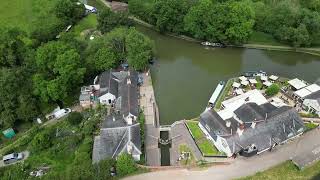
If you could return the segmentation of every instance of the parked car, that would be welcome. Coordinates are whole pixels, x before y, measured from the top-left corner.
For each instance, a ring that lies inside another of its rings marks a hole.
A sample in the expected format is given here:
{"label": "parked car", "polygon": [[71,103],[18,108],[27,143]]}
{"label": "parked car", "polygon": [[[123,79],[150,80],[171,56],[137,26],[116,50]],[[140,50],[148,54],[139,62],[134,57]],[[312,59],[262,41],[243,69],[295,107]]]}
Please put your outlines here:
{"label": "parked car", "polygon": [[10,154],[3,156],[3,161],[5,164],[9,164],[23,159],[24,157],[23,153],[13,153],[11,154]]}
{"label": "parked car", "polygon": [[63,117],[70,113],[71,111],[71,109],[69,108],[64,108],[66,109],[62,109],[58,111],[57,110],[54,114],[53,112],[54,118],[58,119]]}

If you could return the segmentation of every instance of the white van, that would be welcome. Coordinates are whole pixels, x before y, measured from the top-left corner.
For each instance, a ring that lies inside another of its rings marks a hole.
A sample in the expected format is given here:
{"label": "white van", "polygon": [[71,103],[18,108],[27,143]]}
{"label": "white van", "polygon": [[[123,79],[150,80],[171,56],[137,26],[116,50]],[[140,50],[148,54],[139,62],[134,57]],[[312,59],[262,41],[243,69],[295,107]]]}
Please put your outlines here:
{"label": "white van", "polygon": [[10,154],[3,156],[3,161],[5,164],[9,164],[23,159],[24,156],[23,153],[13,153],[11,154]]}
{"label": "white van", "polygon": [[63,117],[70,113],[71,111],[71,109],[69,108],[64,108],[66,109],[62,109],[57,111],[53,113],[54,117],[54,118],[58,119]]}

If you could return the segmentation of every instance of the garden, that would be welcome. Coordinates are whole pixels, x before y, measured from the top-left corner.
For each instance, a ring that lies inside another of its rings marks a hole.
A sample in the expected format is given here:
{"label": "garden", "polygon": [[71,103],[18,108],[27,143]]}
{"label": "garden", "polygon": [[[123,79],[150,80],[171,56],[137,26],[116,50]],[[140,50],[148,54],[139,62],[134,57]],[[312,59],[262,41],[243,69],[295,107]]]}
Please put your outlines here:
{"label": "garden", "polygon": [[204,133],[203,133],[198,125],[199,122],[197,121],[187,121],[186,124],[188,128],[191,132],[194,139],[196,143],[203,155],[204,156],[222,156],[225,154],[223,153],[218,151],[217,149],[211,141],[207,139]]}

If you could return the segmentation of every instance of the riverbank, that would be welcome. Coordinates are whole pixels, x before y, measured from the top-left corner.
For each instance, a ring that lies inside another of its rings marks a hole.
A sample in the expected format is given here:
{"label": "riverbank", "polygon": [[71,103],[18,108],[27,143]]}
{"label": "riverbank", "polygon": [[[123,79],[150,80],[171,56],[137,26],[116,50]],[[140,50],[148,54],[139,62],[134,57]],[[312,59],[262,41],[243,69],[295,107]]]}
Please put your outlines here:
{"label": "riverbank", "polygon": [[[244,48],[251,49],[267,50],[278,51],[283,51],[296,52],[308,54],[318,56],[320,56],[320,48],[296,48],[284,45],[280,46],[281,45],[269,45],[263,44],[247,43],[249,44],[237,45],[227,45],[230,47]],[[183,35],[176,35],[172,33],[165,33],[165,35],[181,39],[191,42],[199,43],[202,41],[201,40],[190,37]],[[137,18],[133,16],[130,16],[130,19],[141,25],[151,29],[159,32],[155,27],[155,26]]]}

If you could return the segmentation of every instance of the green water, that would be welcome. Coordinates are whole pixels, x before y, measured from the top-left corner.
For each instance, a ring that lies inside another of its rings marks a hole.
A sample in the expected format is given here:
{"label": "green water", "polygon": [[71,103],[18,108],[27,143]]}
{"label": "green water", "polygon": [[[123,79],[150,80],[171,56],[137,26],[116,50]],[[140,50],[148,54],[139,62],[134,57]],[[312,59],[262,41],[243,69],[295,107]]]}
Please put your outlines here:
{"label": "green water", "polygon": [[161,124],[170,124],[178,120],[192,118],[198,116],[204,109],[210,97],[220,80],[226,80],[231,77],[238,76],[241,72],[253,70],[264,70],[270,74],[274,74],[291,78],[298,77],[308,81],[313,82],[320,77],[320,57],[299,53],[290,52],[268,51],[249,49],[236,48],[214,49],[206,49],[201,45],[162,35],[149,29],[139,26],[138,29],[143,32],[155,41],[156,54],[157,60],[152,69],[152,74],[156,99],[159,107]]}

